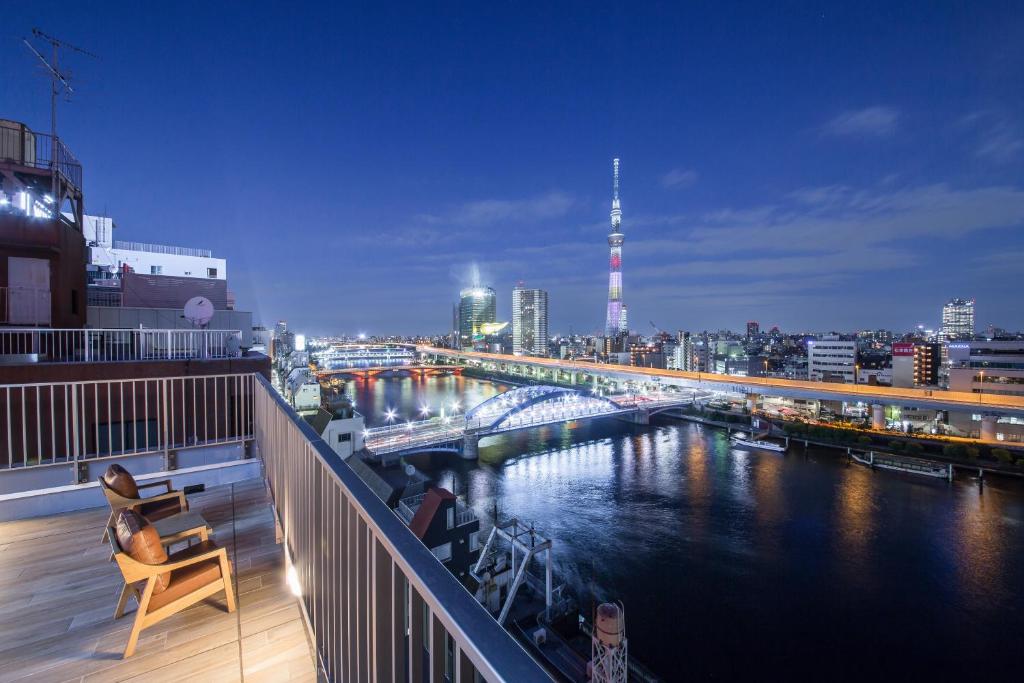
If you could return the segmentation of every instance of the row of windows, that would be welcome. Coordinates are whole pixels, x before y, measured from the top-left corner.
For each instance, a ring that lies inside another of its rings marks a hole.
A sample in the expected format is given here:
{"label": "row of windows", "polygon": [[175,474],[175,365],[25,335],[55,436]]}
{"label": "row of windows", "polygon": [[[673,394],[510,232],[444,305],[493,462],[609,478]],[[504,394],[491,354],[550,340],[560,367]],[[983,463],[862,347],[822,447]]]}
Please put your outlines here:
{"label": "row of windows", "polygon": [[[163,265],[151,265],[150,270],[150,275],[163,275]],[[215,279],[218,275],[218,272],[216,268],[207,268],[207,278]],[[185,275],[187,276],[191,276],[191,272],[186,270]]]}

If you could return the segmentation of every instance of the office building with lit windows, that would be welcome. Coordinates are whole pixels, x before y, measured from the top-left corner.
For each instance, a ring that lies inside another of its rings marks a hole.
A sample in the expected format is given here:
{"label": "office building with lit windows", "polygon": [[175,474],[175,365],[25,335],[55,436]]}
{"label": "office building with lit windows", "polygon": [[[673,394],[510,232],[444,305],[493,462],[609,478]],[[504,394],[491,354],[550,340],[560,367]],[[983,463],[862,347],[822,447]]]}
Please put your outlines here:
{"label": "office building with lit windows", "polygon": [[826,337],[821,340],[812,340],[808,342],[808,378],[812,381],[822,381],[854,383],[857,363],[857,345],[855,341],[849,341]]}
{"label": "office building with lit windows", "polygon": [[942,341],[969,340],[973,338],[975,330],[975,300],[954,298],[944,305],[942,315],[942,325],[940,336]]}
{"label": "office building with lit windows", "polygon": [[476,285],[461,290],[459,308],[459,340],[461,348],[471,348],[476,344],[482,343],[486,335],[484,325],[496,323],[496,294],[494,288]]}
{"label": "office building with lit windows", "polygon": [[521,283],[514,288],[512,296],[512,323],[513,355],[548,356],[548,294],[545,290],[524,288]]}

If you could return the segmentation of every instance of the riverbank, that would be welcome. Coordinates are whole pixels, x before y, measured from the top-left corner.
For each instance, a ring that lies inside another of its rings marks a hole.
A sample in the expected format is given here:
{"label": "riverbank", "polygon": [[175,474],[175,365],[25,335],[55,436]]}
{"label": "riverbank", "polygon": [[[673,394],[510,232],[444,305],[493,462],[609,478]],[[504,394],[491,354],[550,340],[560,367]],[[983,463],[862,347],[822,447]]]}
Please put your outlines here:
{"label": "riverbank", "polygon": [[[867,434],[859,434],[856,430],[836,429],[821,425],[814,425],[823,429],[832,429],[838,436],[851,434],[857,436],[857,440],[824,439],[805,434],[799,434],[787,431],[773,422],[770,436],[786,439],[787,445],[794,441],[802,444],[806,447],[813,446],[842,450],[849,454],[856,453],[865,455],[872,453],[889,456],[914,458],[944,465],[952,465],[957,469],[988,473],[1020,478],[1024,478],[1024,467],[1016,464],[1006,464],[984,460],[954,457],[943,453],[929,452],[922,447],[921,451],[889,448],[882,444],[877,444],[868,437],[868,442],[859,441]],[[751,430],[750,416],[746,414],[728,413],[735,421],[714,420],[703,416],[682,412],[678,414],[665,415],[675,419],[681,419],[726,429],[730,432],[734,430]],[[891,439],[903,444],[910,443],[919,444],[927,439],[894,435]],[[931,446],[942,446],[941,442],[932,441]]]}

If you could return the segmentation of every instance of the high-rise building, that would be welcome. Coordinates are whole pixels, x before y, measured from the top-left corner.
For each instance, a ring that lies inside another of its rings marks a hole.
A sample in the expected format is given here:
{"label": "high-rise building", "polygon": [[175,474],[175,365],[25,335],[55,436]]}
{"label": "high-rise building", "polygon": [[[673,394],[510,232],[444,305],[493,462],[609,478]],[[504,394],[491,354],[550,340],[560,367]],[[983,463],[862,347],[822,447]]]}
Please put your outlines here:
{"label": "high-rise building", "polygon": [[461,348],[471,348],[476,344],[482,343],[485,336],[482,326],[486,324],[494,324],[496,320],[496,294],[494,288],[476,285],[461,290],[459,308],[459,340]]}
{"label": "high-rise building", "polygon": [[609,271],[609,285],[606,320],[606,337],[614,337],[619,333],[628,329],[625,313],[625,307],[622,301],[622,278],[621,265],[622,245],[624,241],[624,236],[621,231],[621,210],[619,196],[619,159],[615,158],[613,162],[613,198],[610,216],[611,220],[611,232],[608,237],[608,242],[610,250]]}
{"label": "high-rise building", "polygon": [[520,282],[513,290],[512,300],[513,354],[518,355],[548,356],[548,293],[540,289],[527,289]]}
{"label": "high-rise building", "polygon": [[969,340],[973,338],[975,329],[975,321],[974,312],[975,300],[954,298],[944,305],[942,315],[942,326],[940,337],[942,341],[959,340]]}
{"label": "high-rise building", "polygon": [[674,369],[686,371],[692,371],[696,370],[696,364],[695,351],[692,338],[690,332],[680,331],[677,335],[677,345],[673,351],[672,359],[668,359],[670,363],[670,369]]}
{"label": "high-rise building", "polygon": [[621,310],[619,316],[618,331],[620,335],[629,332],[628,319],[628,309],[626,304],[622,304]]}
{"label": "high-rise building", "polygon": [[746,327],[746,332],[747,340],[749,341],[755,338],[759,335],[759,323],[756,321],[748,321]]}

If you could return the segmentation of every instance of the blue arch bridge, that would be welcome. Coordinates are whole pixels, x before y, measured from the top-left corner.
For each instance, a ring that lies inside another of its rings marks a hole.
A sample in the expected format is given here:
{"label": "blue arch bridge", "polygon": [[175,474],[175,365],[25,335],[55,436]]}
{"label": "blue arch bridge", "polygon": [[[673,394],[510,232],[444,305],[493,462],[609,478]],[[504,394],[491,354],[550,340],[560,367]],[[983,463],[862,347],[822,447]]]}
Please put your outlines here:
{"label": "blue arch bridge", "polygon": [[434,417],[429,419],[368,429],[365,433],[365,447],[377,459],[386,463],[410,454],[439,451],[456,453],[467,459],[476,459],[479,440],[492,435],[558,423],[608,417],[617,417],[633,423],[646,424],[652,415],[691,404],[695,399],[693,393],[675,392],[603,396],[576,389],[543,385],[517,387],[490,398],[469,410],[463,415]]}

